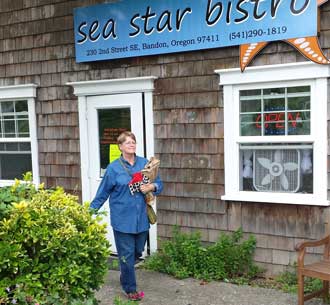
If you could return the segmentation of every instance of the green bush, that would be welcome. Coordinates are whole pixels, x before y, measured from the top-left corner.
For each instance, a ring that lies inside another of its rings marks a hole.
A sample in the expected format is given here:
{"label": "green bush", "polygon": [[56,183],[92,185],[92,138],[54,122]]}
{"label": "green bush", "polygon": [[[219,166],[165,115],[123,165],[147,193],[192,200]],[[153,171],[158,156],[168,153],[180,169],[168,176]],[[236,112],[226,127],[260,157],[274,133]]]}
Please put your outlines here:
{"label": "green bush", "polygon": [[21,201],[13,204],[9,214],[0,221],[0,304],[14,303],[18,304],[63,305],[70,304],[80,304],[82,300],[94,300],[94,290],[100,287],[107,269],[107,260],[109,256],[109,244],[105,236],[106,227],[98,222],[98,216],[94,217],[87,204],[83,205],[79,204],[76,197],[65,193],[61,188],[51,191],[42,189],[33,194],[31,201]]}
{"label": "green bush", "polygon": [[0,220],[8,216],[12,207],[12,203],[17,202],[24,200],[30,200],[37,191],[37,190],[32,182],[32,172],[28,172],[23,175],[23,181],[15,179],[15,183],[11,186],[1,187],[0,190]]}
{"label": "green bush", "polygon": [[253,262],[253,256],[256,245],[255,237],[251,236],[246,240],[241,242],[242,236],[242,230],[239,230],[230,235],[221,235],[216,243],[207,247],[203,246],[198,232],[187,234],[181,233],[176,226],[173,232],[173,238],[168,241],[164,241],[160,250],[146,260],[145,267],[148,269],[154,270],[169,274],[179,278],[193,277],[206,280],[233,280],[239,277],[252,278],[262,271]]}

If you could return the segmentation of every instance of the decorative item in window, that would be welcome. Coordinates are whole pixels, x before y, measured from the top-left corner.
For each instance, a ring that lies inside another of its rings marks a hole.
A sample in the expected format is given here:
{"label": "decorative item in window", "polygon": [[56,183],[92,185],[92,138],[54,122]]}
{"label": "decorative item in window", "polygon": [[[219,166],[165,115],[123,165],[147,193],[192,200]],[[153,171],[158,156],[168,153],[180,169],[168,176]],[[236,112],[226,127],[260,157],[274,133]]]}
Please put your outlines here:
{"label": "decorative item in window", "polygon": [[302,151],[302,155],[303,155],[301,163],[301,169],[303,174],[311,174],[312,172],[312,162],[311,158],[312,152],[310,149],[305,149],[303,150]]}
{"label": "decorative item in window", "polygon": [[299,165],[300,161],[300,154],[298,150],[254,150],[255,169],[253,182],[254,186],[257,191],[296,192],[300,189],[300,169]]}
{"label": "decorative item in window", "polygon": [[252,178],[253,176],[253,170],[252,166],[253,164],[251,159],[253,155],[253,151],[251,150],[245,150],[243,153],[243,177],[246,178]]}

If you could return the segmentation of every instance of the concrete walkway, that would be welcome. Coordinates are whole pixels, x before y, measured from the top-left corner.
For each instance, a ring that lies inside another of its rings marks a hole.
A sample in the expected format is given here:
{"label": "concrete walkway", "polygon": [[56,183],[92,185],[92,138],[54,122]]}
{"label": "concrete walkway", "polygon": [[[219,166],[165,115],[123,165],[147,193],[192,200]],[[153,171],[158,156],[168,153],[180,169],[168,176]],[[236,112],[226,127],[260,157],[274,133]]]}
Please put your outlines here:
{"label": "concrete walkway", "polygon": [[[201,285],[199,280],[189,279],[179,280],[161,273],[138,269],[137,274],[139,289],[145,291],[145,297],[143,301],[139,302],[140,305],[297,305],[297,296],[294,294],[289,294],[273,289],[257,288],[244,285],[240,286],[221,282],[211,282],[205,285]],[[105,283],[101,290],[97,292],[96,296],[101,301],[101,305],[114,305],[113,301],[116,296],[120,296],[124,301],[126,298],[120,287],[119,280],[119,271],[110,270]],[[307,305],[318,305],[325,304],[319,299],[313,299],[304,303]]]}

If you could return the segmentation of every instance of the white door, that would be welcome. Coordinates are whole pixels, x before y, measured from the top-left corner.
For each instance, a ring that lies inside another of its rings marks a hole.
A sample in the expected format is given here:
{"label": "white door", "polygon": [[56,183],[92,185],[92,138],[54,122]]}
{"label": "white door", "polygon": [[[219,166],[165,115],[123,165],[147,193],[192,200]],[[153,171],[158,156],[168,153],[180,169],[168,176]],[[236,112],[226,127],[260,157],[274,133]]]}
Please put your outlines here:
{"label": "white door", "polygon": [[[90,190],[92,199],[95,195],[106,168],[109,163],[118,157],[117,137],[122,131],[129,130],[135,134],[137,142],[137,155],[145,156],[145,150],[143,120],[143,102],[142,93],[131,93],[127,94],[121,94],[107,95],[87,97],[87,115],[88,135],[89,175]],[[109,219],[109,206],[107,201],[102,207],[101,211],[106,211],[108,215],[103,219],[107,223],[108,235],[108,239],[112,245],[111,248],[112,253],[117,253],[115,245],[113,233]]]}

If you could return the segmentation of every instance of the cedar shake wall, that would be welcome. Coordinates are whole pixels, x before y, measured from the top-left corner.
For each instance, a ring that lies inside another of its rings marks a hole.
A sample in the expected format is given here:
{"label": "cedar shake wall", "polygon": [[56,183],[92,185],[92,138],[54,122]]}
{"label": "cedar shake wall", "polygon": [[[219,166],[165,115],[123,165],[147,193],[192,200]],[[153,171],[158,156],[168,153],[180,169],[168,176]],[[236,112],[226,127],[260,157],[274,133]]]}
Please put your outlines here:
{"label": "cedar shake wall", "polygon": [[[246,235],[253,233],[257,239],[256,261],[267,267],[270,274],[282,271],[296,260],[294,245],[301,240],[319,238],[330,231],[328,224],[330,217],[329,208],[293,205],[234,202],[224,202],[219,198],[224,194],[223,133],[223,93],[219,83],[219,77],[213,70],[239,67],[239,46],[227,48],[164,55],[122,59],[80,64],[75,64],[73,25],[73,8],[101,3],[106,1],[52,0],[0,0],[0,86],[34,83],[38,84],[36,104],[38,142],[41,180],[48,187],[63,185],[68,191],[80,194],[81,188],[78,107],[72,88],[64,84],[68,82],[148,76],[156,76],[154,96],[155,152],[161,160],[161,174],[165,187],[162,195],[158,199],[158,234],[160,238],[171,238],[173,225],[177,224],[186,232],[200,230],[204,242],[215,242],[221,232],[231,232],[241,227]],[[282,42],[270,43],[253,62],[252,66],[306,61],[294,48]],[[330,2],[322,6],[320,44],[326,55],[330,58]]]}

